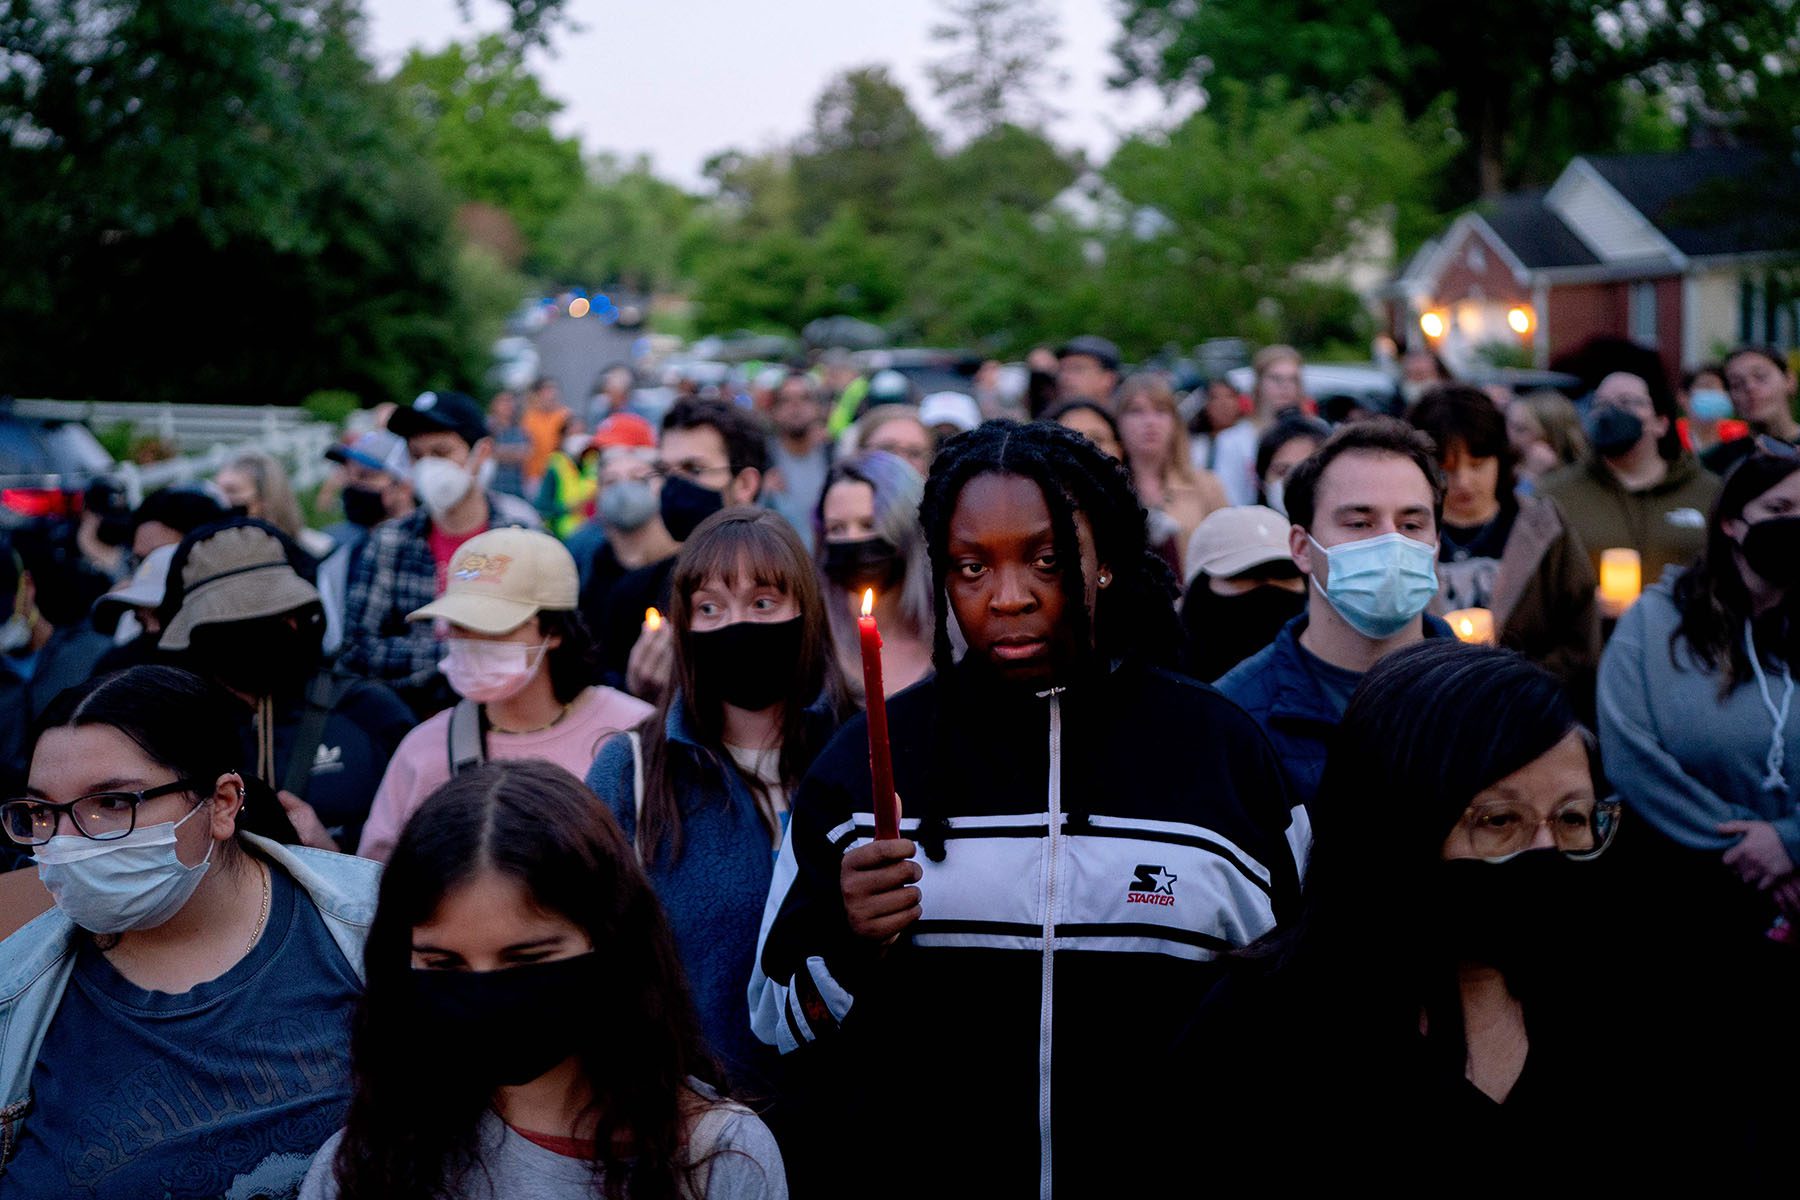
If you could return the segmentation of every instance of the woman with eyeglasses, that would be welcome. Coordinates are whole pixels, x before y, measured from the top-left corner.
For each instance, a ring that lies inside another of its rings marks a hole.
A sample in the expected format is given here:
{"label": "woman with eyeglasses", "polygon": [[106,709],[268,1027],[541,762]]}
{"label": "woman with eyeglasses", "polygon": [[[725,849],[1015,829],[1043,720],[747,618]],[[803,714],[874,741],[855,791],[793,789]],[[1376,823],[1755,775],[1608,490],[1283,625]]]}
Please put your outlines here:
{"label": "woman with eyeglasses", "polygon": [[1800,992],[1800,945],[1786,944],[1800,924],[1800,707],[1794,704],[1794,669],[1800,661],[1800,450],[1765,436],[1728,478],[1708,521],[1706,547],[1698,563],[1657,583],[1622,617],[1601,661],[1598,698],[1600,731],[1611,779],[1624,801],[1654,833],[1640,848],[1644,874],[1656,880],[1649,893],[1667,902],[1656,918],[1698,951],[1719,956],[1725,972],[1717,981],[1748,1003],[1791,1012]]}
{"label": "woman with eyeglasses", "polygon": [[[1457,1177],[1494,1190],[1530,1179],[1575,1179],[1609,1162],[1604,1151],[1656,1090],[1641,1088],[1617,1027],[1649,998],[1612,989],[1604,955],[1626,914],[1609,902],[1601,857],[1616,831],[1617,807],[1604,796],[1594,746],[1555,678],[1514,652],[1432,638],[1386,657],[1366,675],[1345,713],[1315,805],[1315,838],[1299,922],[1245,958],[1199,1013],[1187,1060],[1171,1064],[1169,1078],[1207,1078],[1192,1107],[1170,1125],[1208,1130],[1208,1141],[1247,1162],[1280,1154],[1283,1183],[1339,1179],[1378,1169],[1385,1188],[1402,1193]],[[1666,1058],[1640,1063],[1653,1075]]]}
{"label": "woman with eyeglasses", "polygon": [[0,805],[0,826],[14,843],[30,847],[55,907],[5,941],[0,973],[0,1195],[76,1197],[292,1196],[319,1144],[342,1119],[350,1095],[349,1021],[361,985],[363,941],[374,909],[378,868],[365,860],[282,844],[251,831],[286,825],[272,790],[238,771],[241,748],[230,697],[215,685],[175,668],[145,665],[64,691],[44,714],[31,758],[27,795]]}

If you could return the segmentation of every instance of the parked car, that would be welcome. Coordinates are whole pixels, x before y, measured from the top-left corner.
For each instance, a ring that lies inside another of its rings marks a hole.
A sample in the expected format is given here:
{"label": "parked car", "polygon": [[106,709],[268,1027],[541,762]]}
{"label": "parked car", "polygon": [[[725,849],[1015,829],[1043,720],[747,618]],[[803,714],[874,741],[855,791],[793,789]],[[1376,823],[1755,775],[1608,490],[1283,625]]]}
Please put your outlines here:
{"label": "parked car", "polygon": [[114,460],[84,424],[22,416],[12,411],[10,398],[0,398],[0,528],[11,528],[33,518],[69,516],[80,511],[82,496],[90,484],[114,469]]}

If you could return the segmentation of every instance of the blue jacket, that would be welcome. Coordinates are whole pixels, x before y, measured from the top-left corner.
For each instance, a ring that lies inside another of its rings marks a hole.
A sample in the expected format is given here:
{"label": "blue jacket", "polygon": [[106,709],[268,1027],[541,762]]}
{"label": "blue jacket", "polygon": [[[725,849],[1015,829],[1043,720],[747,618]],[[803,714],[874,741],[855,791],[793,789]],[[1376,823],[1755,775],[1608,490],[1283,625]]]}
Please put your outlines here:
{"label": "blue jacket", "polygon": [[[1237,666],[1218,681],[1216,687],[1243,708],[1266,730],[1278,753],[1291,800],[1296,806],[1310,805],[1319,788],[1331,738],[1342,717],[1320,688],[1317,678],[1307,664],[1298,640],[1309,622],[1304,611],[1289,622],[1270,645]],[[1424,615],[1425,637],[1453,636],[1449,626],[1436,616]]]}
{"label": "blue jacket", "polygon": [[[52,908],[4,940],[0,964],[0,1177],[18,1139],[19,1130],[30,1109],[30,1085],[40,1047],[67,988],[75,962],[77,927],[58,909]],[[332,938],[359,979],[364,974],[363,948],[376,906],[380,864],[348,855],[283,845],[246,833],[243,840],[271,863],[285,871],[314,904]]]}
{"label": "blue jacket", "polygon": [[[669,772],[679,800],[682,825],[680,855],[671,862],[666,842],[645,868],[668,917],[708,1045],[735,1084],[765,1083],[776,1056],[752,1035],[747,995],[762,913],[775,867],[769,826],[734,761],[701,745],[690,728],[680,696],[671,706],[665,727],[671,760]],[[637,844],[633,739],[618,737],[607,741],[587,778],[588,785],[608,805],[629,839]],[[831,721],[825,706],[815,705],[811,712],[824,722]],[[832,730],[821,727],[813,743],[822,747]]]}

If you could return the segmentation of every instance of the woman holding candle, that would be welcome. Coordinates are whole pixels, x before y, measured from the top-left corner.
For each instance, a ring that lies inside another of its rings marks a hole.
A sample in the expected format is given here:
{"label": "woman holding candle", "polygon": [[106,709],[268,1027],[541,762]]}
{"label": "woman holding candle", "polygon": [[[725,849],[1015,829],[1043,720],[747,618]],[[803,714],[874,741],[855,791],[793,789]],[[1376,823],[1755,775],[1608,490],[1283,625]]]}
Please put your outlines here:
{"label": "woman holding candle", "polygon": [[[1653,916],[1667,945],[1723,953],[1730,959],[1731,975],[1747,994],[1757,976],[1745,973],[1773,954],[1786,963],[1788,988],[1797,956],[1791,947],[1773,946],[1763,937],[1778,916],[1800,927],[1800,809],[1800,706],[1792,702],[1800,656],[1800,451],[1767,437],[1732,473],[1708,521],[1706,549],[1697,564],[1653,584],[1621,618],[1601,663],[1598,694],[1601,738],[1609,775],[1624,801],[1659,836],[1645,839],[1641,857],[1671,911]],[[1793,991],[1762,998],[1793,1004]]]}
{"label": "woman holding candle", "polygon": [[[1174,1147],[1147,1142],[1134,1103],[1216,973],[1215,956],[1270,932],[1298,895],[1295,866],[1284,836],[1289,811],[1272,748],[1246,715],[1211,689],[1164,671],[1180,647],[1171,577],[1146,545],[1145,516],[1123,471],[1078,434],[1049,424],[990,424],[949,442],[934,465],[922,511],[936,593],[948,597],[934,631],[935,675],[887,703],[892,770],[904,807],[900,838],[876,840],[869,725],[854,719],[820,758],[797,796],[792,831],[776,870],[751,997],[756,1034],[824,1075],[817,1110],[804,1121],[811,1169],[831,1176],[869,1145],[927,1146],[957,1164],[959,1192],[999,1196],[1058,1187],[1120,1195],[1123,1181],[1155,1173]],[[928,1101],[905,1098],[906,1073],[880,1066],[916,1046],[935,1079]],[[879,1195],[917,1186],[906,1171],[876,1177],[861,1169],[857,1186]],[[959,659],[951,643],[951,619],[968,646]]]}
{"label": "woman holding candle", "polygon": [[924,480],[905,461],[884,452],[866,452],[835,464],[828,477],[818,510],[817,560],[829,587],[843,596],[842,604],[828,604],[829,621],[839,664],[860,700],[863,691],[857,623],[865,590],[875,591],[874,611],[885,643],[885,683],[889,695],[915,683],[930,671],[932,607],[928,558],[917,516]]}
{"label": "woman holding candle", "polygon": [[737,1088],[761,1088],[771,1055],[751,1036],[744,1002],[760,915],[788,815],[788,796],[852,705],[831,643],[826,604],[813,563],[792,527],[770,509],[726,508],[703,521],[685,543],[673,569],[667,627],[672,631],[675,687],[632,739],[618,739],[604,747],[587,778],[634,843],[669,917],[710,1048]]}
{"label": "woman holding candle", "polygon": [[[1449,385],[1429,390],[1409,414],[1410,423],[1434,439],[1447,483],[1439,546],[1439,611],[1481,609],[1491,614],[1491,638],[1547,667],[1571,689],[1579,711],[1590,711],[1591,684],[1601,645],[1594,570],[1584,547],[1554,501],[1514,494],[1514,457],[1504,418],[1485,393],[1464,385]],[[1472,634],[1481,620],[1470,617]]]}

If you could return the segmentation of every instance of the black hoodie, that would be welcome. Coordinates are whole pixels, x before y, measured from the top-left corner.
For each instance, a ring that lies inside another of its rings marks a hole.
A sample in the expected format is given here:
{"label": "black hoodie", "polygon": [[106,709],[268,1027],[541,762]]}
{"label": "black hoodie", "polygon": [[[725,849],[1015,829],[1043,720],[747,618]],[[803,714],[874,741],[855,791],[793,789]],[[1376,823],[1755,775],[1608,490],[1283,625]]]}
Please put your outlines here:
{"label": "black hoodie", "polygon": [[[1217,975],[1216,955],[1265,935],[1292,911],[1299,885],[1285,836],[1289,806],[1273,750],[1251,718],[1211,688],[1156,669],[1125,665],[1085,684],[1041,695],[997,683],[980,666],[959,666],[950,687],[932,677],[889,701],[895,782],[904,804],[902,832],[920,845],[922,917],[885,950],[850,934],[838,882],[842,854],[873,837],[866,721],[853,719],[828,746],[800,788],[772,888],[751,994],[753,1026],[793,1060],[798,1078],[827,1099],[795,1118],[809,1168],[845,1172],[874,1149],[925,1150],[948,1166],[956,1194],[1023,1195],[1099,1187],[1115,1194],[1126,1172],[1154,1179],[1157,1158],[1181,1149],[1147,1144],[1148,1114],[1182,1103],[1185,1090],[1214,1082],[1166,1076],[1167,1052]],[[924,1180],[908,1171],[871,1179],[865,1169],[854,1179],[859,1194],[918,1189]]]}

